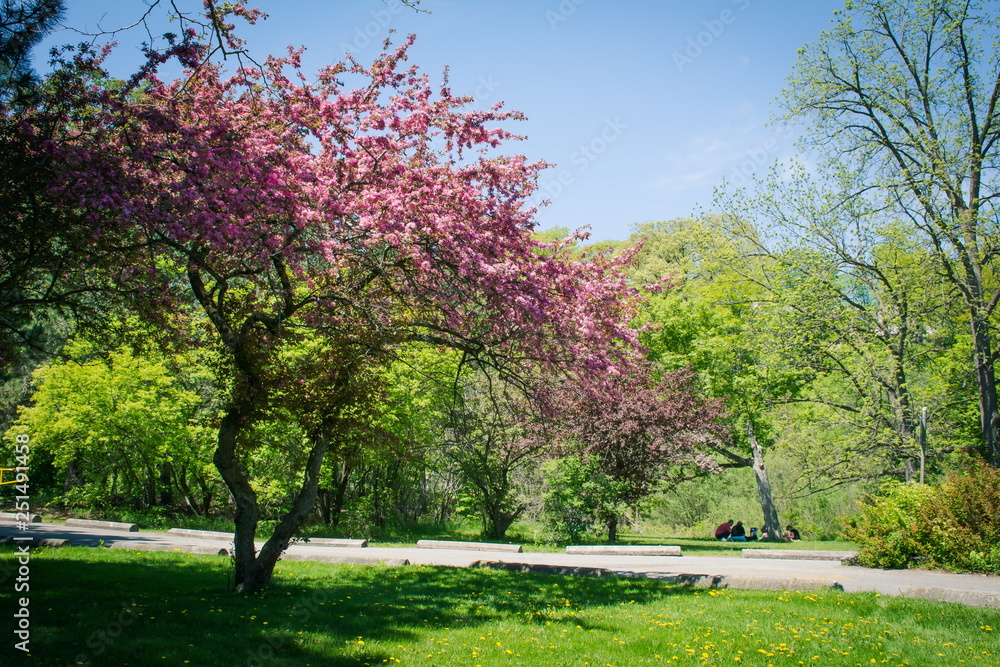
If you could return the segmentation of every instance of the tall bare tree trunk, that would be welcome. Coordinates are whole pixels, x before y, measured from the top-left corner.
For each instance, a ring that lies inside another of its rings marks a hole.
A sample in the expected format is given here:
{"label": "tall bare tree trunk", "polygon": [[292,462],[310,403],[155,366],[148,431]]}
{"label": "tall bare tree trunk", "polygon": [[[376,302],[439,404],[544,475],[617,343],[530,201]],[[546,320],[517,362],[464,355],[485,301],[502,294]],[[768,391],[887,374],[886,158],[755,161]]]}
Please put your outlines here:
{"label": "tall bare tree trunk", "polygon": [[979,397],[982,435],[990,462],[993,467],[1000,467],[1000,412],[998,404],[996,380],[993,363],[992,343],[988,323],[974,311],[972,317],[972,333],[974,346],[977,383]]}
{"label": "tall bare tree trunk", "polygon": [[763,450],[757,439],[752,422],[748,420],[746,424],[747,437],[751,445],[753,458],[753,468],[757,484],[759,498],[764,518],[764,523],[769,539],[782,540],[781,527],[772,494],[771,488],[764,461]]}

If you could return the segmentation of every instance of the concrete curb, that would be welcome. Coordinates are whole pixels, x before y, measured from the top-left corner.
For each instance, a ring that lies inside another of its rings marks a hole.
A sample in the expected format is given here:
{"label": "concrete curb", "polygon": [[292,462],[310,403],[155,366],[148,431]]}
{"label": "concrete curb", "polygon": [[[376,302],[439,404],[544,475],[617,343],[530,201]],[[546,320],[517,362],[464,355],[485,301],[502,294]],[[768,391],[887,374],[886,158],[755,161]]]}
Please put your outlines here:
{"label": "concrete curb", "polygon": [[65,525],[70,526],[74,526],[94,528],[101,528],[111,530],[133,532],[138,532],[138,525],[128,523],[82,519],[72,518],[66,520]]}
{"label": "concrete curb", "polygon": [[368,548],[368,541],[363,539],[325,538],[309,538],[295,538],[294,544],[298,544],[312,546],[322,546],[352,548]]}
{"label": "concrete curb", "polygon": [[213,555],[225,556],[229,555],[227,549],[219,547],[212,547],[200,545],[188,545],[178,546],[146,542],[125,541],[123,542],[114,542],[109,545],[110,549],[124,550],[170,552]]}
{"label": "concrete curb", "polygon": [[498,569],[512,572],[570,576],[605,577],[613,577],[617,574],[610,569],[594,567],[570,566],[541,564],[517,563],[498,561],[475,561],[468,567],[475,568],[481,568]]}
{"label": "concrete curb", "polygon": [[958,603],[966,606],[996,609],[1000,609],[1000,594],[984,592],[952,589],[925,587],[911,587],[900,593],[904,597],[922,599],[934,601]]}
{"label": "concrete curb", "polygon": [[204,539],[233,541],[235,534],[218,531],[211,531],[191,529],[175,528],[171,528],[166,532],[183,537],[190,537]]}
{"label": "concrete curb", "polygon": [[570,576],[641,578],[649,578],[674,584],[696,588],[779,591],[796,591],[843,590],[843,586],[837,581],[824,578],[810,577],[756,576],[659,573],[647,573],[627,571],[616,571],[605,568],[561,566],[557,565],[514,563],[498,561],[475,561],[470,567],[497,569],[514,572]]}
{"label": "concrete curb", "polygon": [[857,556],[857,551],[840,551],[806,550],[754,549],[742,549],[742,558],[749,558],[808,560],[822,560],[843,561]]}
{"label": "concrete curb", "polygon": [[37,514],[30,514],[10,512],[0,512],[0,521],[8,522],[23,522],[19,517],[28,516],[27,523],[38,523],[42,522],[41,516]]}
{"label": "concrete curb", "polygon": [[586,545],[566,546],[566,554],[612,555],[664,556],[681,556],[681,546],[654,545],[643,546],[639,545],[634,546]]}
{"label": "concrete curb", "polygon": [[439,549],[448,549],[518,553],[522,553],[522,546],[510,544],[498,544],[471,542],[427,540],[420,540],[416,543],[418,548]]}
{"label": "concrete curb", "polygon": [[11,536],[0,539],[0,544],[5,545],[11,545],[37,547],[41,546],[57,548],[62,547],[72,546],[71,541],[67,539],[37,538],[33,537],[29,540],[17,540]]}
{"label": "concrete curb", "polygon": [[[293,544],[353,548],[368,548],[367,540],[361,539],[315,538],[293,538]],[[234,534],[220,531],[208,531],[192,529],[170,528],[167,532],[176,536],[215,540],[221,540],[230,542],[234,541]]]}
{"label": "concrete curb", "polygon": [[313,554],[287,553],[283,553],[280,560],[289,561],[306,561],[336,564],[346,564],[372,566],[400,567],[410,565],[410,561],[406,559],[380,558],[367,556],[350,556],[326,554]]}

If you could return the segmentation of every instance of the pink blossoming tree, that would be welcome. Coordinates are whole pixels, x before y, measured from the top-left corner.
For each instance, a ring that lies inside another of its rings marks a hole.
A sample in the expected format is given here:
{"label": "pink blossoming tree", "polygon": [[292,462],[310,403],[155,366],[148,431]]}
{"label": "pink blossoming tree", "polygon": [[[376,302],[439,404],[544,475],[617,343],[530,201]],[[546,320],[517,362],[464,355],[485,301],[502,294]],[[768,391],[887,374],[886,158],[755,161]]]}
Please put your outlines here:
{"label": "pink blossoming tree", "polygon": [[[48,194],[68,212],[85,215],[94,249],[114,247],[113,277],[127,306],[190,342],[216,346],[228,387],[214,460],[235,501],[235,578],[240,591],[266,587],[275,565],[313,506],[324,455],[336,442],[339,425],[356,417],[373,391],[371,368],[386,362],[401,345],[415,342],[458,349],[542,397],[544,381],[562,374],[615,375],[637,358],[636,335],[628,325],[637,301],[619,269],[628,258],[573,260],[567,243],[543,244],[532,240],[533,210],[527,204],[542,164],[529,164],[522,156],[495,156],[492,149],[515,137],[495,124],[521,117],[497,107],[487,111],[467,111],[470,100],[433,87],[415,68],[402,66],[411,41],[384,52],[368,67],[346,62],[325,68],[311,81],[299,71],[298,53],[270,59],[260,68],[242,68],[228,78],[194,51],[176,50],[190,67],[176,82],[161,81],[150,66],[129,90],[103,86],[98,59],[77,68],[86,105],[44,149],[60,171]],[[259,507],[245,460],[252,426],[279,411],[293,415],[309,434],[311,449],[298,496],[258,554],[254,542]]]}

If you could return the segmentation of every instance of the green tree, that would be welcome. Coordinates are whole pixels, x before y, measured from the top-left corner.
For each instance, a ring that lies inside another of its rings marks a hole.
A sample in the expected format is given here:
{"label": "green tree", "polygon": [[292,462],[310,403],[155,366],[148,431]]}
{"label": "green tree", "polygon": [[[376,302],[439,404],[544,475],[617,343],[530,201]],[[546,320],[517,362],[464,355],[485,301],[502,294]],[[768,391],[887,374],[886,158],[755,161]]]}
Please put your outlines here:
{"label": "green tree", "polygon": [[764,520],[770,535],[780,535],[781,527],[763,452],[772,445],[775,431],[770,410],[777,400],[796,395],[809,377],[802,369],[789,364],[777,351],[770,318],[774,315],[770,300],[758,284],[769,263],[755,254],[746,239],[753,236],[752,228],[735,233],[732,226],[736,221],[714,216],[698,220],[677,220],[639,225],[631,241],[646,240],[637,258],[636,273],[644,284],[666,279],[671,287],[650,298],[643,315],[654,327],[643,336],[657,363],[667,369],[692,368],[698,375],[698,383],[708,396],[725,399],[733,446],[713,442],[706,445],[716,453],[723,468],[753,467]]}
{"label": "green tree", "polygon": [[541,468],[544,476],[543,517],[555,542],[579,542],[597,528],[602,528],[610,522],[615,522],[631,508],[624,499],[628,496],[628,483],[606,473],[598,456],[584,454],[566,456],[546,461]]}
{"label": "green tree", "polygon": [[0,153],[5,157],[0,164],[0,430],[5,430],[12,423],[17,406],[27,400],[30,372],[63,345],[72,323],[70,318],[54,309],[53,305],[62,301],[61,279],[67,271],[59,267],[67,257],[72,237],[68,225],[53,214],[41,191],[50,174],[47,162],[35,152],[43,140],[50,138],[49,127],[27,135],[19,125],[20,115],[37,90],[39,83],[31,63],[32,49],[59,21],[64,9],[63,0],[1,0],[0,5]]}
{"label": "green tree", "polygon": [[410,345],[402,348],[398,356],[381,374],[382,390],[367,418],[354,420],[352,428],[341,432],[325,466],[319,492],[319,506],[325,524],[337,527],[342,511],[352,521],[344,528],[367,533],[390,525],[408,527],[426,515],[439,524],[449,517],[455,502],[458,483],[456,476],[442,453],[443,429],[455,390],[455,382],[461,356],[450,350]]}
{"label": "green tree", "polygon": [[939,393],[927,379],[935,373],[935,360],[956,343],[951,318],[949,287],[937,280],[935,261],[911,227],[901,223],[891,211],[870,210],[868,200],[843,195],[854,191],[858,178],[843,172],[827,178],[833,185],[821,185],[799,169],[776,169],[758,183],[753,196],[740,192],[721,198],[721,207],[736,217],[753,221],[754,233],[742,239],[752,253],[767,259],[772,268],[756,277],[758,287],[772,304],[774,336],[783,357],[811,371],[813,378],[807,391],[785,399],[789,402],[820,404],[828,409],[811,412],[841,419],[848,429],[838,436],[841,446],[803,447],[801,452],[823,457],[823,465],[806,465],[806,470],[824,469],[825,474],[841,481],[894,474],[913,478],[919,456],[917,437],[920,404],[942,407],[952,398]]}
{"label": "green tree", "polygon": [[482,520],[483,536],[500,540],[514,521],[527,509],[527,504],[517,494],[516,481],[519,474],[538,460],[545,448],[544,440],[533,437],[531,415],[535,410],[530,399],[514,385],[491,377],[483,369],[468,369],[456,383],[456,390],[444,422],[443,455],[451,464],[470,495]]}
{"label": "green tree", "polygon": [[214,430],[201,424],[211,419],[202,396],[182,386],[164,362],[143,359],[123,350],[112,352],[104,359],[88,357],[85,345],[73,344],[69,351],[83,360],[54,363],[36,370],[33,378],[37,386],[31,406],[23,409],[8,435],[24,432],[31,433],[33,450],[51,459],[65,482],[64,501],[72,505],[105,509],[124,505],[135,508],[170,507],[182,499],[194,513],[205,514],[222,482],[209,462]]}
{"label": "green tree", "polygon": [[63,0],[0,0],[0,103],[7,103],[29,94],[38,83],[31,61],[31,50],[60,21],[65,9]]}
{"label": "green tree", "polygon": [[847,195],[868,200],[872,209],[886,208],[919,232],[945,278],[964,302],[972,338],[982,440],[993,466],[1000,466],[1000,421],[994,365],[996,353],[994,317],[1000,294],[996,268],[1000,213],[997,208],[997,161],[1000,141],[1000,53],[995,47],[1000,31],[1000,9],[995,1],[961,0],[851,0],[837,16],[837,24],[802,50],[782,99],[789,120],[802,122],[807,128],[804,145],[817,151],[834,173],[845,171],[866,175],[864,180]]}

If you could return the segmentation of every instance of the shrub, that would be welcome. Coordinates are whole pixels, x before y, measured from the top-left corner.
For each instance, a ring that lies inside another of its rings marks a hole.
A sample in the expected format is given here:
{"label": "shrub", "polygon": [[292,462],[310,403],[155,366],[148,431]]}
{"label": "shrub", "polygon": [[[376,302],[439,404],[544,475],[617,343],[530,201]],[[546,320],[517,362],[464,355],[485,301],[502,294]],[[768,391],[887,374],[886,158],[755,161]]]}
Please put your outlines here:
{"label": "shrub", "polygon": [[857,543],[860,549],[857,563],[867,567],[890,568],[905,568],[914,558],[924,555],[919,533],[922,519],[922,509],[930,500],[934,491],[931,487],[903,484],[894,482],[884,485],[880,495],[871,498],[862,505],[860,516],[853,519],[846,529],[846,536]]}
{"label": "shrub", "polygon": [[934,563],[949,569],[1000,572],[1000,471],[978,461],[962,472],[950,474],[934,494],[934,501],[923,508],[923,539],[925,543],[925,553]]}
{"label": "shrub", "polygon": [[950,570],[1000,573],[1000,472],[982,463],[976,463],[963,471],[950,474],[939,487],[892,483],[885,486],[879,495],[868,500],[862,507],[861,514],[847,525],[845,535],[859,545],[858,563],[864,566],[886,568],[902,568],[919,559],[935,566]]}

